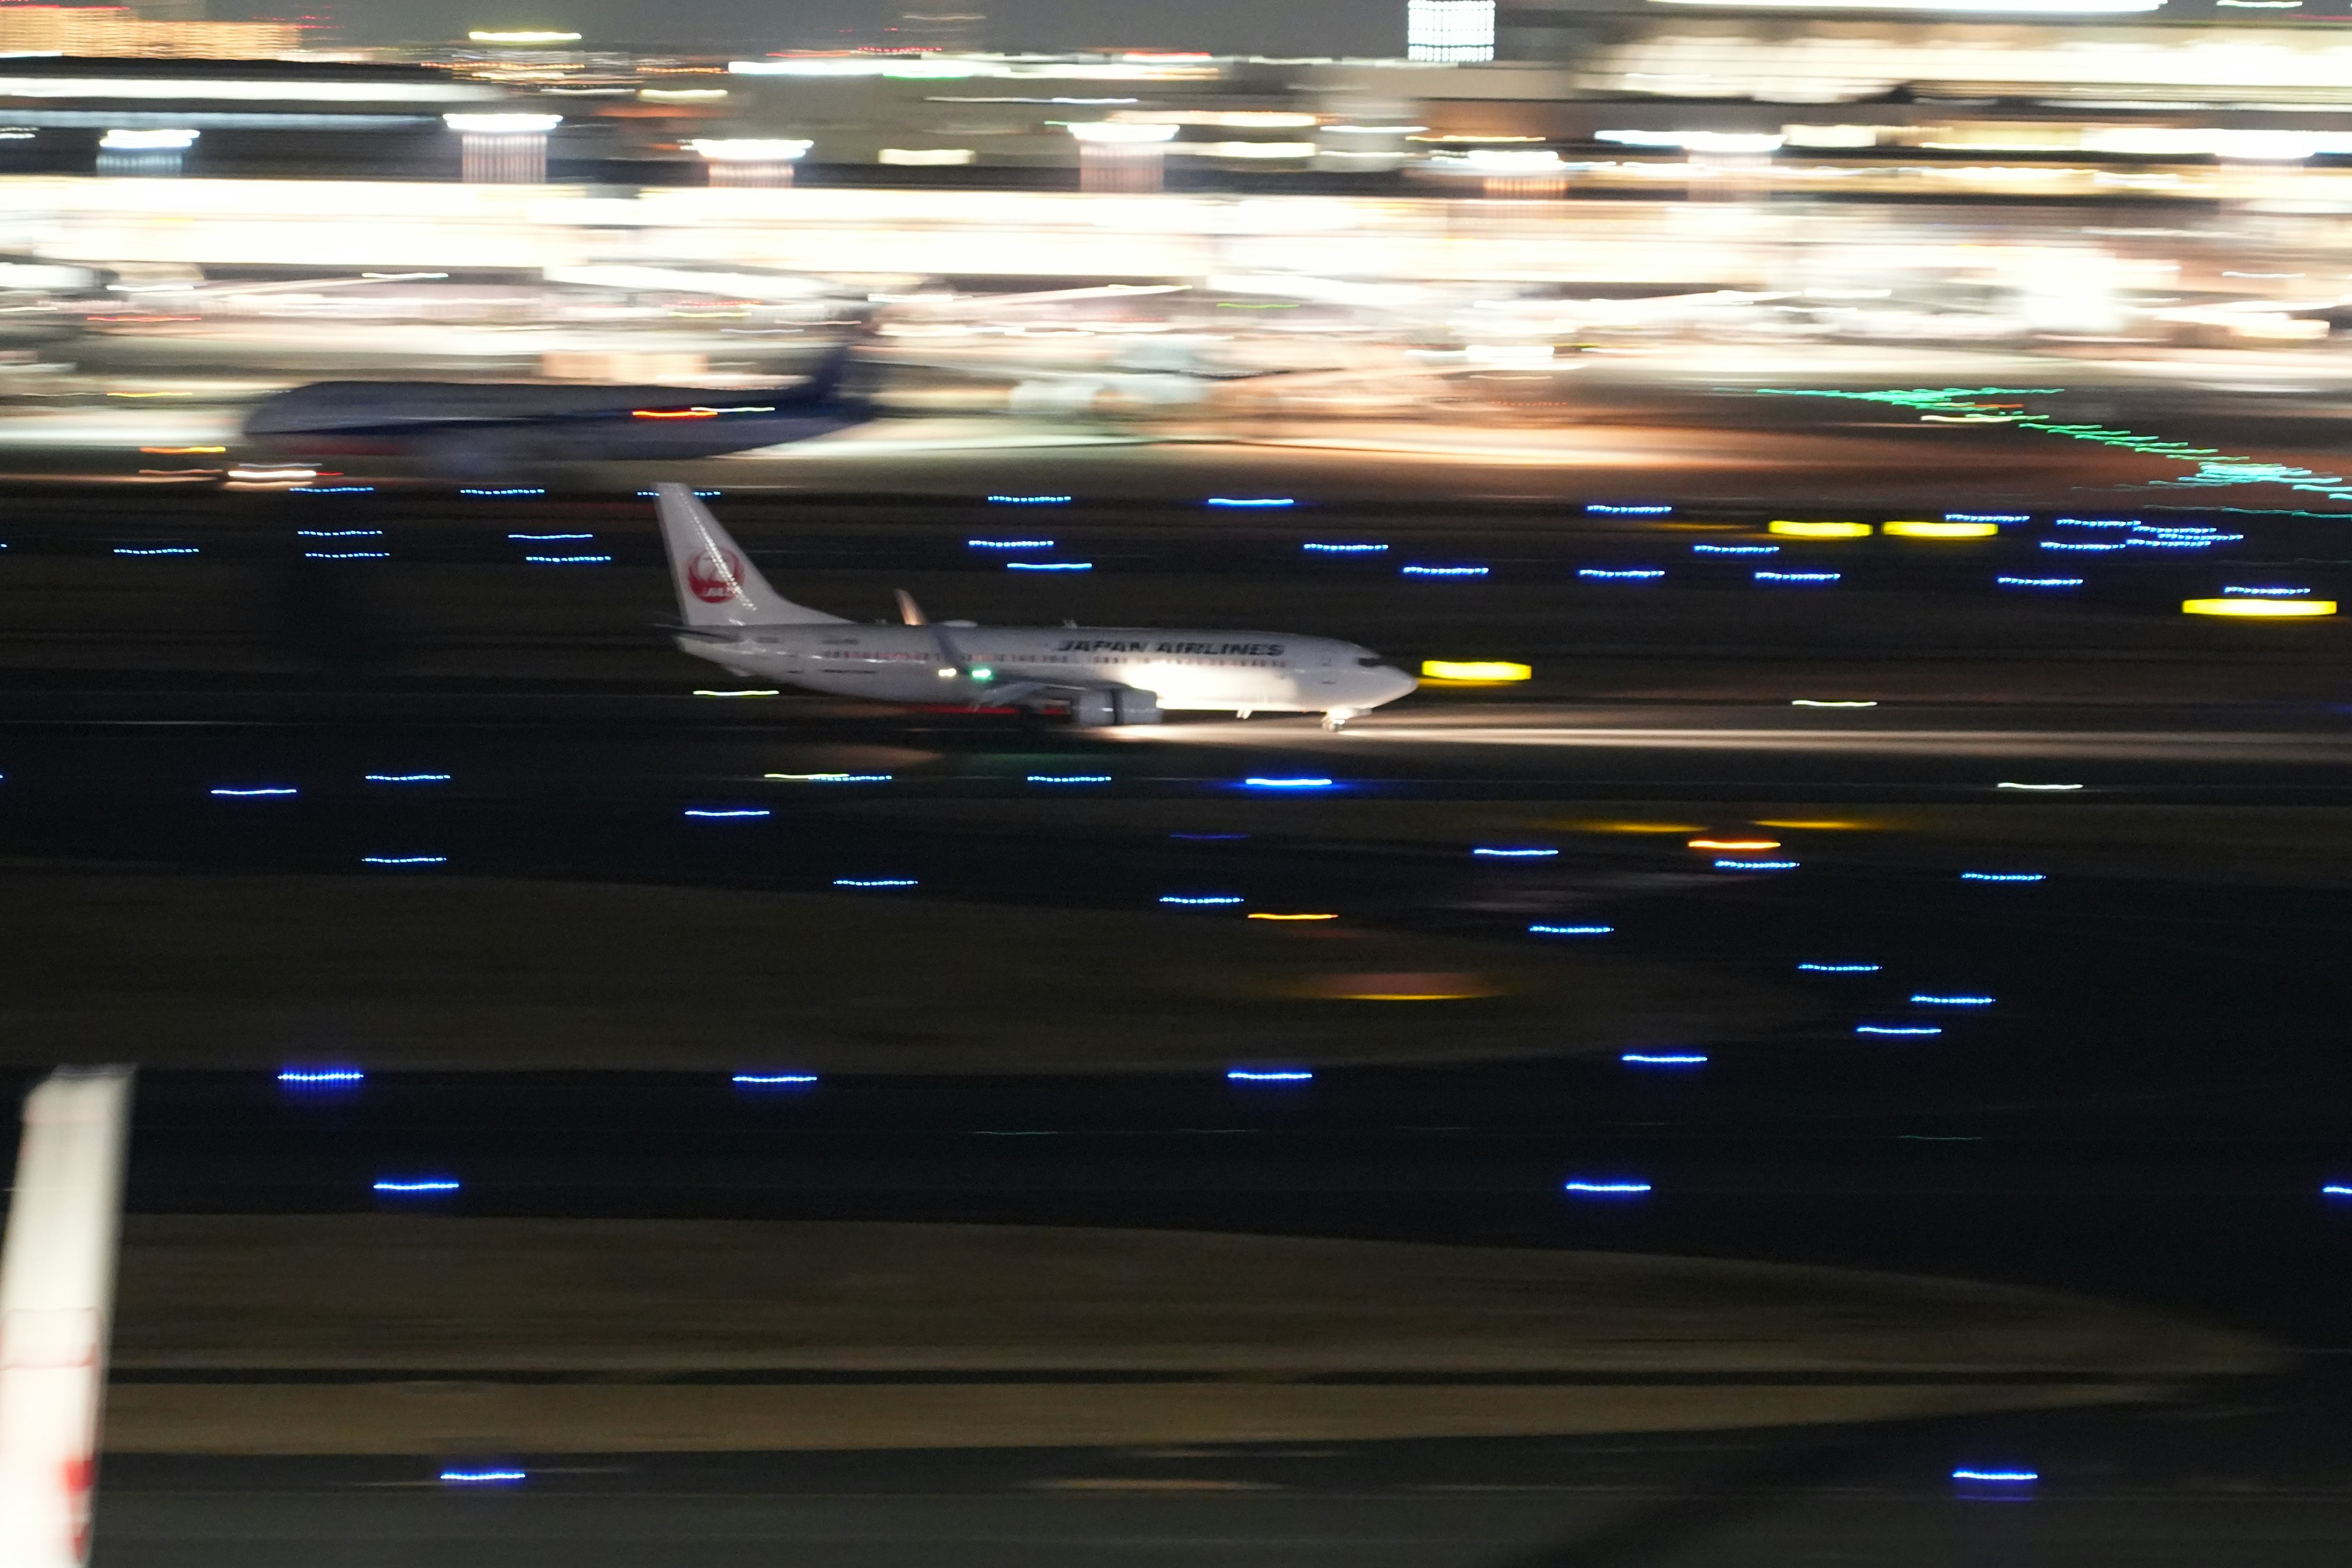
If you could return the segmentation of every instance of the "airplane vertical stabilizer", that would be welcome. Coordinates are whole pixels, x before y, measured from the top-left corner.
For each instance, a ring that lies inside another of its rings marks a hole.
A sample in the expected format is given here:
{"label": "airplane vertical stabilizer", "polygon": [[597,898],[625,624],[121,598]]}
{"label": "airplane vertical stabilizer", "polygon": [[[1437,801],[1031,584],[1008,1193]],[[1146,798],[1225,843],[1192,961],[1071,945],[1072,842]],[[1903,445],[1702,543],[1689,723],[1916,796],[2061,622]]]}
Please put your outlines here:
{"label": "airplane vertical stabilizer", "polygon": [[779,595],[688,486],[666,482],[657,487],[657,506],[664,541],[683,618],[689,627],[790,624],[844,623],[844,618],[799,605]]}
{"label": "airplane vertical stabilizer", "polygon": [[62,1068],[34,1088],[25,1101],[23,1135],[0,1259],[0,1561],[12,1568],[82,1568],[88,1562],[100,1413],[110,1331],[132,1073],[129,1067]]}

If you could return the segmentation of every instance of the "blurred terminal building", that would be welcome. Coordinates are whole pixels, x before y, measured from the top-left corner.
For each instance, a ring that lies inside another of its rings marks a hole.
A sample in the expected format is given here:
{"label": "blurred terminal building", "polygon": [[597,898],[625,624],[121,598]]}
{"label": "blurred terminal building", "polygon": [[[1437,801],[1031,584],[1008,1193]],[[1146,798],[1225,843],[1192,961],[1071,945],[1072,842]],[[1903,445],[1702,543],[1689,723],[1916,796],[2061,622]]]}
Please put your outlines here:
{"label": "blurred terminal building", "polygon": [[936,8],[847,49],[684,52],[550,32],[479,32],[458,43],[352,49],[300,23],[207,20],[200,0],[80,8],[0,0],[0,173],[562,182],[620,186],[791,184],[1107,190],[1203,189],[1542,197],[1676,195],[2335,200],[2331,171],[2352,166],[2352,0],[1400,0],[1406,49],[1393,58],[1245,58],[1165,53],[988,54],[981,13]]}

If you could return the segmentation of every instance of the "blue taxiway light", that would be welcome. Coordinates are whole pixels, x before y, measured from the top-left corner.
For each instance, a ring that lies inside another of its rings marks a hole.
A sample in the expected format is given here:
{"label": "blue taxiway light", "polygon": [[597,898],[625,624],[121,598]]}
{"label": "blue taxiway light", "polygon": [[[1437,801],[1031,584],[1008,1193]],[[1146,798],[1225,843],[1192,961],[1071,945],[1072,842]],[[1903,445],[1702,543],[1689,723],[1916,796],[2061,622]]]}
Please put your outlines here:
{"label": "blue taxiway light", "polygon": [[1883,965],[1868,963],[1836,963],[1800,962],[1795,967],[1801,972],[1843,973],[1873,973],[1881,972]]}
{"label": "blue taxiway light", "polygon": [[1182,906],[1222,906],[1239,905],[1245,900],[1239,895],[1161,895],[1157,901],[1162,904]]}
{"label": "blue taxiway light", "polygon": [[201,552],[197,547],[114,547],[112,552],[121,556],[165,556],[194,555]]}
{"label": "blue taxiway light", "polygon": [[1834,583],[1842,580],[1842,573],[1822,572],[1759,570],[1751,574],[1758,583],[1779,583],[1809,584]]}
{"label": "blue taxiway light", "polygon": [[299,795],[299,790],[293,786],[268,786],[237,787],[222,786],[210,789],[208,793],[216,797],[242,798]]}
{"label": "blue taxiway light", "polygon": [[1681,1068],[1705,1066],[1710,1059],[1705,1053],[1654,1053],[1628,1051],[1621,1053],[1620,1061],[1625,1065],[1638,1067],[1662,1067]]}
{"label": "blue taxiway light", "polygon": [[2352,1185],[2341,1184],[2326,1184],[2320,1188],[2321,1195],[2331,1197],[2352,1197]]}
{"label": "blue taxiway light", "polygon": [[1244,787],[1256,789],[1312,790],[1335,787],[1335,781],[1328,777],[1308,777],[1283,778],[1253,775],[1245,777],[1243,783]]}
{"label": "blue taxiway light", "polygon": [[482,498],[496,498],[544,496],[547,492],[544,489],[535,488],[509,487],[506,488],[461,488],[458,492],[462,496]]}
{"label": "blue taxiway light", "polygon": [[1781,547],[1778,545],[1766,544],[1723,545],[1704,543],[1695,543],[1690,547],[1693,553],[1736,555],[1751,555],[1778,553]]}
{"label": "blue taxiway light", "polygon": [[2120,551],[2128,548],[2125,543],[2085,542],[2067,541],[2043,540],[2037,542],[2042,550],[2083,552],[2098,552]]}
{"label": "blue taxiway light", "polygon": [[1908,999],[1912,1005],[1928,1006],[1987,1006],[1994,1004],[1996,998],[1987,995],[1959,994],[1914,994]]}
{"label": "blue taxiway light", "polygon": [[1793,860],[1765,860],[1718,858],[1713,861],[1713,868],[1719,870],[1775,871],[1797,868],[1801,863]]}
{"label": "blue taxiway light", "polygon": [[564,554],[561,555],[526,555],[523,559],[526,563],[541,564],[593,564],[610,563],[614,558],[609,554]]}
{"label": "blue taxiway light", "polygon": [[804,1073],[738,1073],[731,1076],[730,1082],[735,1085],[749,1088],[785,1088],[813,1086],[820,1080],[818,1075]]}
{"label": "blue taxiway light", "polygon": [[1483,565],[1445,566],[1421,564],[1407,564],[1400,569],[1401,574],[1440,577],[1483,577],[1488,575],[1490,569]]}
{"label": "blue taxiway light", "polygon": [[2071,588],[2084,586],[2086,580],[2079,577],[2035,577],[2007,575],[1997,575],[1994,580],[1997,585],[2011,587],[2039,588]]}
{"label": "blue taxiway light", "polygon": [[1580,578],[1607,581],[1644,581],[1661,579],[1667,574],[1663,569],[1643,568],[1580,568],[1577,574]]}
{"label": "blue taxiway light", "polygon": [[527,1473],[520,1470],[479,1470],[448,1469],[440,1472],[438,1478],[442,1483],[456,1486],[512,1485],[527,1480]]}
{"label": "blue taxiway light", "polygon": [[424,1178],[400,1179],[385,1178],[373,1181],[373,1191],[381,1194],[404,1195],[446,1194],[460,1190],[462,1183],[453,1178]]}
{"label": "blue taxiway light", "polygon": [[2311,595],[2313,590],[2306,586],[2278,586],[2225,585],[2221,591],[2224,595],[2261,597],[2295,597]]}
{"label": "blue taxiway light", "polygon": [[1584,509],[1587,513],[1605,515],[1625,515],[1644,516],[1669,515],[1673,510],[1673,506],[1659,504],[1623,505],[1595,503],[1588,503]]}
{"label": "blue taxiway light", "polygon": [[1068,775],[1028,774],[1024,782],[1034,784],[1101,784],[1114,782],[1112,775]]}
{"label": "blue taxiway light", "polygon": [[833,887],[850,889],[892,889],[919,886],[919,879],[904,878],[835,878],[831,882]]}
{"label": "blue taxiway light", "polygon": [[2047,879],[2046,874],[2035,872],[1995,872],[1964,871],[1958,874],[1960,880],[1983,883],[2039,883]]}
{"label": "blue taxiway light", "polygon": [[[715,498],[722,495],[723,491],[717,489],[696,489],[691,493],[698,498]],[[659,491],[647,489],[635,492],[640,499],[656,499]]]}
{"label": "blue taxiway light", "polygon": [[310,539],[326,539],[375,537],[382,537],[383,531],[375,529],[344,529],[341,530],[296,530],[296,537]]}
{"label": "blue taxiway light", "polygon": [[1570,925],[1535,923],[1527,927],[1528,931],[1532,934],[1559,936],[1603,936],[1614,933],[1616,927],[1605,924],[1589,924]]}
{"label": "blue taxiway light", "polygon": [[1005,563],[1008,570],[1036,572],[1087,572],[1092,570],[1093,563],[1089,562],[1065,562],[1035,563],[1013,561]]}
{"label": "blue taxiway light", "polygon": [[1853,1033],[1857,1035],[1889,1037],[1936,1037],[1944,1032],[1940,1026],[1884,1026],[1864,1024],[1855,1026]]}
{"label": "blue taxiway light", "polygon": [[992,494],[985,498],[988,502],[993,504],[1024,505],[1042,505],[1066,504],[1075,499],[1068,495],[1024,495]]}
{"label": "blue taxiway light", "polygon": [[2003,514],[1948,513],[1944,514],[1944,521],[1965,522],[2023,523],[2031,521],[2029,514]]}
{"label": "blue taxiway light", "polygon": [[1255,1083],[1296,1083],[1311,1081],[1315,1076],[1310,1069],[1261,1069],[1230,1068],[1224,1075],[1229,1081]]}
{"label": "blue taxiway light", "polygon": [[688,817],[718,819],[737,818],[763,818],[772,816],[772,809],[749,807],[729,808],[690,808],[683,809],[682,815]]}
{"label": "blue taxiway light", "polygon": [[305,552],[303,558],[307,560],[359,560],[389,558],[389,552],[379,551],[351,551],[347,552]]}
{"label": "blue taxiway light", "polygon": [[1654,1189],[1648,1182],[1633,1180],[1604,1181],[1572,1179],[1562,1183],[1562,1192],[1573,1194],[1610,1196],[1641,1195],[1650,1194]]}
{"label": "blue taxiway light", "polygon": [[1557,857],[1561,851],[1549,847],[1481,847],[1472,848],[1473,857],[1522,858],[1541,858]]}
{"label": "blue taxiway light", "polygon": [[524,533],[511,532],[506,536],[509,541],[521,542],[557,542],[587,541],[597,537],[592,532],[544,532]]}
{"label": "blue taxiway light", "polygon": [[447,857],[436,855],[386,856],[370,855],[360,858],[364,865],[401,867],[446,864]]}
{"label": "blue taxiway light", "polygon": [[972,538],[966,541],[967,548],[1002,550],[1053,548],[1057,542],[1051,539],[991,539]]}
{"label": "blue taxiway light", "polygon": [[2067,517],[2053,519],[2053,526],[2100,529],[2134,529],[2143,526],[2136,520],[2088,520]]}
{"label": "blue taxiway light", "polygon": [[363,1070],[356,1068],[321,1068],[312,1069],[289,1068],[280,1070],[276,1076],[278,1083],[298,1087],[354,1085],[364,1081],[366,1075]]}
{"label": "blue taxiway light", "polygon": [[431,784],[451,782],[453,775],[444,773],[371,773],[364,775],[364,781],[371,784]]}
{"label": "blue taxiway light", "polygon": [[1300,545],[1303,552],[1328,553],[1371,553],[1385,552],[1391,547],[1385,543],[1367,542],[1307,542]]}
{"label": "blue taxiway light", "polygon": [[1297,504],[1295,498],[1249,498],[1211,497],[1204,504],[1214,507],[1239,508],[1288,508]]}
{"label": "blue taxiway light", "polygon": [[1951,1479],[1956,1482],[1966,1482],[2015,1485],[2034,1483],[2040,1479],[2038,1472],[2025,1469],[1994,1470],[1982,1470],[1967,1468],[1957,1468],[1951,1471]]}
{"label": "blue taxiway light", "polygon": [[375,486],[330,486],[299,485],[288,488],[288,493],[300,495],[331,495],[373,493]]}

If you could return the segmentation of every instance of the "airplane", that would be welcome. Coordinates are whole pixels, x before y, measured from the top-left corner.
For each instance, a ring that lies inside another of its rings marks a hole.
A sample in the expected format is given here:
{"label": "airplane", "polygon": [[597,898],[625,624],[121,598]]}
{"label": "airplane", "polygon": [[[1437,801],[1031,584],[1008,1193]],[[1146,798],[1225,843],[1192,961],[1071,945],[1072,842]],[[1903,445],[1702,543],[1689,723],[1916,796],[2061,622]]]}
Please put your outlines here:
{"label": "airplane", "polygon": [[1368,648],[1340,640],[1273,632],[1083,626],[987,628],[966,621],[931,623],[903,590],[898,596],[903,624],[857,623],[793,603],[779,594],[688,486],[663,482],[656,489],[656,508],[684,625],[678,647],[738,675],[817,691],[898,703],[1063,710],[1079,726],[1156,723],[1169,711],[1322,714],[1328,729],[1415,690],[1417,680]]}
{"label": "airplane", "polygon": [[305,458],[364,455],[417,458],[453,474],[492,474],[517,461],[686,460],[810,438],[864,423],[874,416],[869,405],[841,391],[854,340],[835,344],[801,384],[783,387],[698,389],[662,385],[572,385],[523,383],[328,382],[297,387],[267,399],[252,409],[243,430],[258,455]]}

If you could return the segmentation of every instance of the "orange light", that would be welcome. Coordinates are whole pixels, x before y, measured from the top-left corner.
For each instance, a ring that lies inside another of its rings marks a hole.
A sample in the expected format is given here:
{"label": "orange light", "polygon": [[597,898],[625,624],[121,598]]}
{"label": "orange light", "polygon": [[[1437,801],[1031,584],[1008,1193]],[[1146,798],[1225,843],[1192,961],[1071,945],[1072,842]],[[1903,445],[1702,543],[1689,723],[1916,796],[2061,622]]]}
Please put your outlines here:
{"label": "orange light", "polygon": [[139,449],[144,454],[156,455],[187,455],[223,454],[228,450],[226,446],[186,446],[183,447],[144,447]]}
{"label": "orange light", "polygon": [[1698,837],[1687,841],[1686,847],[1698,850],[1768,850],[1781,847],[1780,841],[1765,839],[1720,839],[1706,837]]}
{"label": "orange light", "polygon": [[1252,912],[1245,917],[1250,920],[1278,921],[1317,921],[1335,920],[1339,918],[1336,913],[1290,913]]}
{"label": "orange light", "polygon": [[658,410],[640,409],[632,411],[632,417],[642,419],[693,419],[714,418],[719,416],[716,409],[693,408],[683,410]]}

